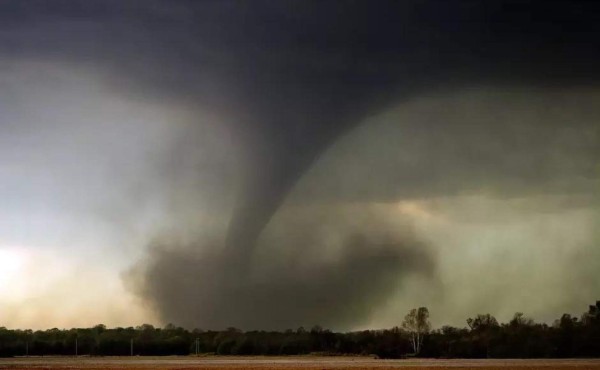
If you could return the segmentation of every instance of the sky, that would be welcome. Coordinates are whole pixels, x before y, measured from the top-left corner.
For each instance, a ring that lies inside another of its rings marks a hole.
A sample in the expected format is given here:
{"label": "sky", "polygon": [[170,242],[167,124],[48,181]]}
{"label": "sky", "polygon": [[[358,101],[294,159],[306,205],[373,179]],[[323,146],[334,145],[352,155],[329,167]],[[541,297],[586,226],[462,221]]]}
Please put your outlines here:
{"label": "sky", "polygon": [[162,325],[172,323],[190,328],[284,329],[319,325],[339,331],[397,326],[412,307],[428,306],[434,326],[466,326],[466,317],[488,312],[505,322],[517,311],[549,324],[563,313],[579,314],[600,297],[598,270],[600,258],[600,77],[595,67],[600,59],[600,7],[588,1],[511,2],[429,1],[383,2],[257,1],[251,6],[245,1],[7,1],[0,3],[0,326],[39,329],[57,327]]}

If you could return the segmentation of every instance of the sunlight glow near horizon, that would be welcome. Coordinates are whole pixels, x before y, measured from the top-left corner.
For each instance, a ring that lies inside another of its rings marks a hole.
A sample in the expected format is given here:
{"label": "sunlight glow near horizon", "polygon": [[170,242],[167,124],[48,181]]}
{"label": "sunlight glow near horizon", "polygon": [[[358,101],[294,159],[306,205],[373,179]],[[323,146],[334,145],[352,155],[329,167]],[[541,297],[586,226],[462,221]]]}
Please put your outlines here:
{"label": "sunlight glow near horizon", "polygon": [[[118,276],[107,272],[106,267],[101,263],[83,266],[76,258],[60,255],[31,247],[21,247],[7,246],[0,244],[0,326],[11,328],[46,329],[54,327],[87,327],[102,323],[108,326],[129,326],[146,322],[157,323],[157,319],[139,302],[126,292]],[[55,306],[60,302],[60,310]]]}
{"label": "sunlight glow near horizon", "polygon": [[4,298],[7,296],[11,295],[13,283],[20,274],[23,267],[24,267],[26,258],[25,253],[20,248],[10,247],[0,248],[0,298]]}

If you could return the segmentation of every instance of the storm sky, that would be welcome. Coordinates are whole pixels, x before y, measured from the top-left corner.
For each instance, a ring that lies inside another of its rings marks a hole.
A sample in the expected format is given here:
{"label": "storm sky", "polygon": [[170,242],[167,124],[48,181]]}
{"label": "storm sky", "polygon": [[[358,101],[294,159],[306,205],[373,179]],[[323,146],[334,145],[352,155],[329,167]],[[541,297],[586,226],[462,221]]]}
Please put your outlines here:
{"label": "storm sky", "polygon": [[519,310],[539,321],[550,322],[565,312],[578,314],[600,297],[600,75],[600,6],[588,1],[189,1],[8,1],[0,2],[0,326],[42,328],[96,325],[133,326],[146,322],[204,328],[283,329],[317,324],[337,330],[397,326],[411,307],[428,306],[434,326],[465,324],[466,317],[488,312],[505,321]]}

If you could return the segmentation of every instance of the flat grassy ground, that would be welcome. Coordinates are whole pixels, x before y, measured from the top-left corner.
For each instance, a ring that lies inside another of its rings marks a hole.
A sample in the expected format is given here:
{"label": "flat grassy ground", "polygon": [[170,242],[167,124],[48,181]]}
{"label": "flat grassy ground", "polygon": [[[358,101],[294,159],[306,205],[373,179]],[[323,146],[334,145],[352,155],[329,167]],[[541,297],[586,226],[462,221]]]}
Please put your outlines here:
{"label": "flat grassy ground", "polygon": [[379,360],[363,357],[223,357],[216,356],[204,357],[135,357],[36,357],[0,359],[0,369],[46,369],[51,370],[84,369],[161,370],[172,369],[200,369],[223,370],[262,369],[268,370],[285,369],[342,369],[349,368],[359,370],[374,369],[378,370],[399,369],[407,370],[412,369],[424,370],[429,368],[442,369],[513,369],[522,370],[543,369],[547,370],[575,368],[579,370],[588,369],[600,369],[600,359],[532,360],[454,360],[422,359],[392,360]]}

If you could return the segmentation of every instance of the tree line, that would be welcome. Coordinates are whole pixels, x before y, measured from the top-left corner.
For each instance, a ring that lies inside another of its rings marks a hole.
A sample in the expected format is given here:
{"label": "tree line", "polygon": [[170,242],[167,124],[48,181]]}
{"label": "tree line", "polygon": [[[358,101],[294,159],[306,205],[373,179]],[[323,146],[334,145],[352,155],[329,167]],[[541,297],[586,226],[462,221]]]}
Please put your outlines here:
{"label": "tree line", "polygon": [[0,326],[0,356],[89,355],[93,356],[124,355],[187,355],[211,353],[221,355],[275,355],[332,354],[374,355],[383,358],[400,358],[408,356],[458,358],[540,358],[563,357],[600,357],[600,300],[579,318],[566,314],[552,324],[538,323],[518,312],[508,323],[499,323],[491,314],[480,314],[468,319],[464,328],[447,326],[431,331],[428,310],[423,307],[412,310],[407,314],[401,326],[383,330],[369,330],[341,333],[333,332],[317,326],[309,329],[300,328],[283,331],[242,331],[233,327],[220,331],[188,330],[170,324],[161,329],[148,324],[135,327],[109,329],[104,325],[98,325],[91,328],[33,330],[11,330]]}

